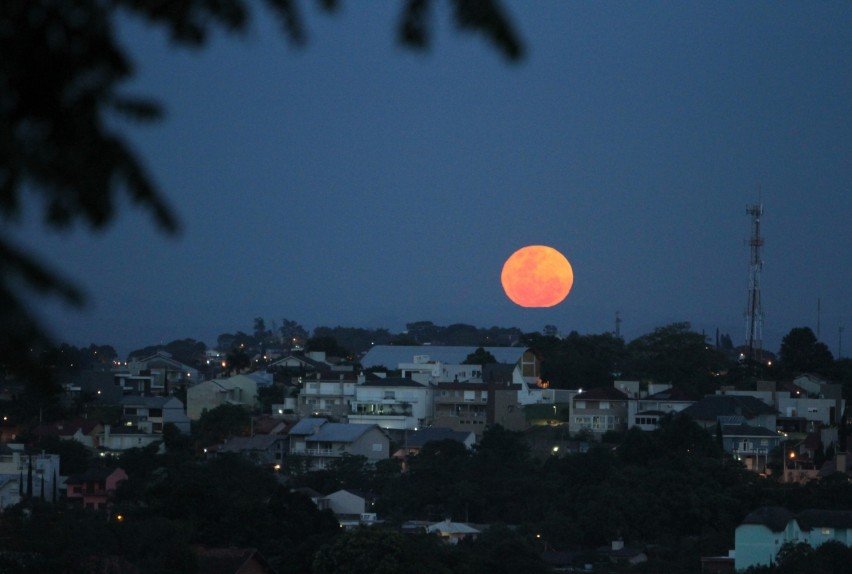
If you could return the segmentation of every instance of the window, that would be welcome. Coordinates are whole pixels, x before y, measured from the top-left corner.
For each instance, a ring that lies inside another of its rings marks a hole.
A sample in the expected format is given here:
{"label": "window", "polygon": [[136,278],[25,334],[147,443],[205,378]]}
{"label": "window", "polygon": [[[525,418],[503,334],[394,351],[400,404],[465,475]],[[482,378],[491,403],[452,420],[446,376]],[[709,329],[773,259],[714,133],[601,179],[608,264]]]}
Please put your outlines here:
{"label": "window", "polygon": [[833,529],[828,527],[825,527],[821,528],[821,534],[827,536],[831,536],[833,533]]}
{"label": "window", "polygon": [[372,450],[375,452],[382,452],[383,450],[383,445],[380,443],[373,443],[372,446]]}
{"label": "window", "polygon": [[607,401],[601,401],[599,404],[599,408],[602,410],[606,410],[610,409],[610,403]]}
{"label": "window", "polygon": [[384,391],[384,397],[382,397],[386,400],[394,400],[395,398],[395,391]]}
{"label": "window", "polygon": [[578,409],[586,409],[586,405],[585,401],[577,401],[575,404],[575,408]]}

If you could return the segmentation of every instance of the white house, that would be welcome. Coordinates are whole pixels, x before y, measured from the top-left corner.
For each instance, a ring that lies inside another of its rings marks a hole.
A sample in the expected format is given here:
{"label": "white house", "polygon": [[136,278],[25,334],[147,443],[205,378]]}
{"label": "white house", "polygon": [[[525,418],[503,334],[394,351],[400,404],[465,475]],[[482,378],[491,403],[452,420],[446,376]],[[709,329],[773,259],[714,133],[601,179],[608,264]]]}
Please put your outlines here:
{"label": "white house", "polygon": [[810,509],[794,514],[782,507],[762,507],[748,514],[735,532],[735,567],[737,571],[744,570],[752,566],[765,566],[774,562],[778,552],[785,543],[806,543],[815,548],[830,540],[840,542],[848,547],[852,546],[852,511],[819,510]]}
{"label": "white house", "polygon": [[248,409],[254,409],[258,404],[257,382],[245,375],[236,375],[226,379],[215,379],[190,386],[187,390],[187,416],[194,421],[199,419],[205,410],[210,410],[224,404],[231,404],[243,406]]}
{"label": "white house", "polygon": [[[428,384],[459,381],[482,382],[482,369],[480,365],[464,365],[466,358],[477,351],[478,347],[472,346],[406,346],[376,345],[369,350],[360,362],[364,368],[383,366],[389,369],[400,370],[404,378],[408,377],[415,381]],[[484,347],[484,350],[492,355],[498,364],[513,365],[512,384],[519,385],[518,402],[523,405],[544,402],[539,385],[541,381],[540,361],[531,349],[523,347]]]}
{"label": "white house", "polygon": [[367,424],[374,424],[386,429],[402,429],[413,430],[428,424],[432,417],[433,409],[433,389],[427,385],[403,378],[374,378],[355,386],[355,396],[351,403],[348,419],[350,423]]}
{"label": "white house", "polygon": [[350,405],[355,396],[355,390],[357,379],[354,373],[336,372],[338,373],[324,372],[311,376],[305,377],[298,399],[298,411],[301,416],[322,415],[338,417],[347,416],[350,412]]}
{"label": "white house", "polygon": [[[27,494],[40,499],[43,491],[44,498],[49,501],[53,500],[54,491],[58,486],[60,462],[60,456],[55,454],[28,454],[24,452],[24,445],[13,443],[6,446],[0,455],[0,509],[16,504],[20,501],[22,495]],[[26,493],[28,475],[32,467],[32,493]],[[21,476],[25,482],[20,483]]]}

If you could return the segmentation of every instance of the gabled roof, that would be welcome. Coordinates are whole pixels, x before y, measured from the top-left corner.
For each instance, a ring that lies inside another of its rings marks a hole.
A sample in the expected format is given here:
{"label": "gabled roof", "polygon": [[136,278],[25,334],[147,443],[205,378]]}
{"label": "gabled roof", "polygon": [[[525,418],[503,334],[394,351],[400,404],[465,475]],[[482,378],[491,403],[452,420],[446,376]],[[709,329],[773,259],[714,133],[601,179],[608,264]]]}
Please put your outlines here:
{"label": "gabled roof", "polygon": [[333,442],[350,443],[355,441],[368,431],[378,427],[378,425],[372,424],[342,423],[326,423],[320,427],[318,431],[313,434],[306,437],[306,440],[322,442]]}
{"label": "gabled roof", "polygon": [[464,523],[451,522],[449,519],[429,525],[425,530],[429,533],[438,532],[442,534],[479,534],[480,531]]}
{"label": "gabled roof", "polygon": [[740,424],[736,425],[722,425],[722,432],[723,436],[735,436],[758,437],[769,437],[780,438],[777,432],[761,427],[753,426],[746,424]]}
{"label": "gabled roof", "polygon": [[446,440],[451,440],[462,443],[468,440],[473,433],[469,431],[456,431],[448,428],[438,427],[429,427],[406,433],[406,438],[404,446],[411,448],[422,448],[427,442]]}
{"label": "gabled roof", "polygon": [[290,429],[289,434],[294,435],[301,436],[314,434],[318,428],[328,423],[328,419],[319,417],[320,418],[307,417],[309,418],[304,418],[299,421]]}
{"label": "gabled roof", "polygon": [[793,514],[785,508],[774,506],[760,507],[747,515],[743,520],[742,524],[749,524],[762,525],[767,527],[774,532],[780,532],[784,530],[789,522],[794,518]]}
{"label": "gabled roof", "polygon": [[224,443],[218,446],[217,450],[221,453],[229,452],[238,453],[248,451],[264,451],[269,449],[277,442],[281,441],[285,438],[280,435],[255,435],[251,437],[233,437],[229,439]]}
{"label": "gabled roof", "polygon": [[[396,369],[400,363],[412,363],[415,356],[428,355],[430,360],[437,361],[447,364],[461,364],[468,356],[476,351],[480,347],[474,346],[434,346],[430,345],[418,346],[405,346],[375,345],[367,352],[361,360],[361,364],[365,368],[384,366],[390,369]],[[517,364],[528,347],[484,347],[484,350],[494,356],[497,362],[513,365]]]}
{"label": "gabled roof", "polygon": [[682,411],[697,420],[708,421],[714,421],[721,416],[742,416],[750,418],[765,414],[777,414],[776,410],[762,401],[752,396],[728,395],[708,395]]}
{"label": "gabled roof", "polygon": [[852,511],[810,509],[806,509],[796,515],[796,519],[802,529],[809,529],[825,527],[844,529],[852,529]]}
{"label": "gabled roof", "polygon": [[66,480],[66,484],[84,484],[90,482],[97,482],[104,481],[114,473],[122,469],[116,468],[91,468],[83,473],[72,475]]}
{"label": "gabled roof", "polygon": [[85,435],[92,433],[101,423],[99,421],[86,419],[77,419],[70,421],[61,421],[40,425],[34,429],[33,433],[37,436],[70,436],[75,434],[78,429]]}
{"label": "gabled roof", "polygon": [[657,400],[680,401],[684,402],[695,401],[695,398],[691,396],[686,392],[681,389],[674,387],[659,392],[648,396],[641,400]]}
{"label": "gabled roof", "polygon": [[298,354],[288,354],[268,365],[267,368],[271,368],[281,366],[280,364],[291,359],[294,359],[306,366],[318,370],[324,371],[329,370],[331,366],[329,363],[315,360],[304,355]]}
{"label": "gabled roof", "polygon": [[781,507],[761,507],[747,515],[741,524],[757,524],[765,526],[774,532],[782,532],[790,521],[795,519],[802,530],[808,530],[825,527],[845,529],[852,529],[852,511],[823,510],[819,509],[806,509],[795,515],[785,508]]}
{"label": "gabled roof", "polygon": [[575,395],[574,399],[575,401],[588,400],[611,400],[615,401],[620,400],[627,400],[627,395],[616,388],[607,386],[605,387],[594,388]]}

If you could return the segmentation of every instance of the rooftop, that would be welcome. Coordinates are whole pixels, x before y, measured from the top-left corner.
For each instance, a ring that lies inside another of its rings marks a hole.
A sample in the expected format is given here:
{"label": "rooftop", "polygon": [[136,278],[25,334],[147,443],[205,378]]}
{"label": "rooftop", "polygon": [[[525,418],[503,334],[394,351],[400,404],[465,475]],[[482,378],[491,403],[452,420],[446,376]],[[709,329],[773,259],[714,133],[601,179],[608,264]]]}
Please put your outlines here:
{"label": "rooftop", "polygon": [[[472,346],[434,346],[430,345],[418,346],[404,346],[376,345],[367,352],[360,362],[364,368],[379,366],[384,366],[390,369],[396,369],[400,363],[412,363],[415,356],[428,356],[431,361],[439,361],[446,364],[462,364],[468,356],[476,351],[480,347]],[[484,350],[492,355],[498,363],[514,365],[520,360],[527,347],[484,347]]]}

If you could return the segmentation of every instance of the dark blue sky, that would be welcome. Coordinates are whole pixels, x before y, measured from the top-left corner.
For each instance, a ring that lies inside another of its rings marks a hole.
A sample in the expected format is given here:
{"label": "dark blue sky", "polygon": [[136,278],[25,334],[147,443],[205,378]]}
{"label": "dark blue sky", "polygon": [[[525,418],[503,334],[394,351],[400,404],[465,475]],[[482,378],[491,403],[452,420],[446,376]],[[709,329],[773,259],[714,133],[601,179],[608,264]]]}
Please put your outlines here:
{"label": "dark blue sky", "polygon": [[[106,233],[43,233],[39,225],[27,224],[19,237],[86,289],[90,303],[82,313],[39,300],[39,307],[57,336],[76,344],[113,343],[120,351],[184,336],[212,342],[220,332],[251,329],[252,317],[289,318],[306,325],[385,327],[397,332],[412,320],[541,329],[546,323],[587,334],[612,330],[615,310],[621,311],[628,340],[671,321],[685,320],[712,335],[717,326],[740,343],[744,339],[749,225],[744,208],[761,194],[765,208],[764,295],[766,348],[774,350],[790,327],[816,324],[818,297],[822,303],[821,337],[836,354],[838,325],[852,318],[850,248],[852,241],[852,4],[843,3],[707,2],[631,3],[507,2],[528,50],[525,60],[512,66],[481,38],[455,30],[445,12],[439,12],[432,49],[420,54],[396,45],[397,3],[347,1],[335,17],[315,12],[312,1],[304,4],[310,40],[303,49],[292,48],[263,12],[243,39],[219,33],[204,51],[175,49],[164,34],[134,20],[121,23],[121,36],[136,61],[138,76],[126,89],[164,102],[168,116],[157,125],[124,128],[183,222],[179,238],[161,236],[148,215],[126,202]],[[546,243],[565,253],[575,269],[575,286],[565,302],[552,309],[521,309],[507,300],[498,282],[502,263],[515,249],[530,243]]]}

